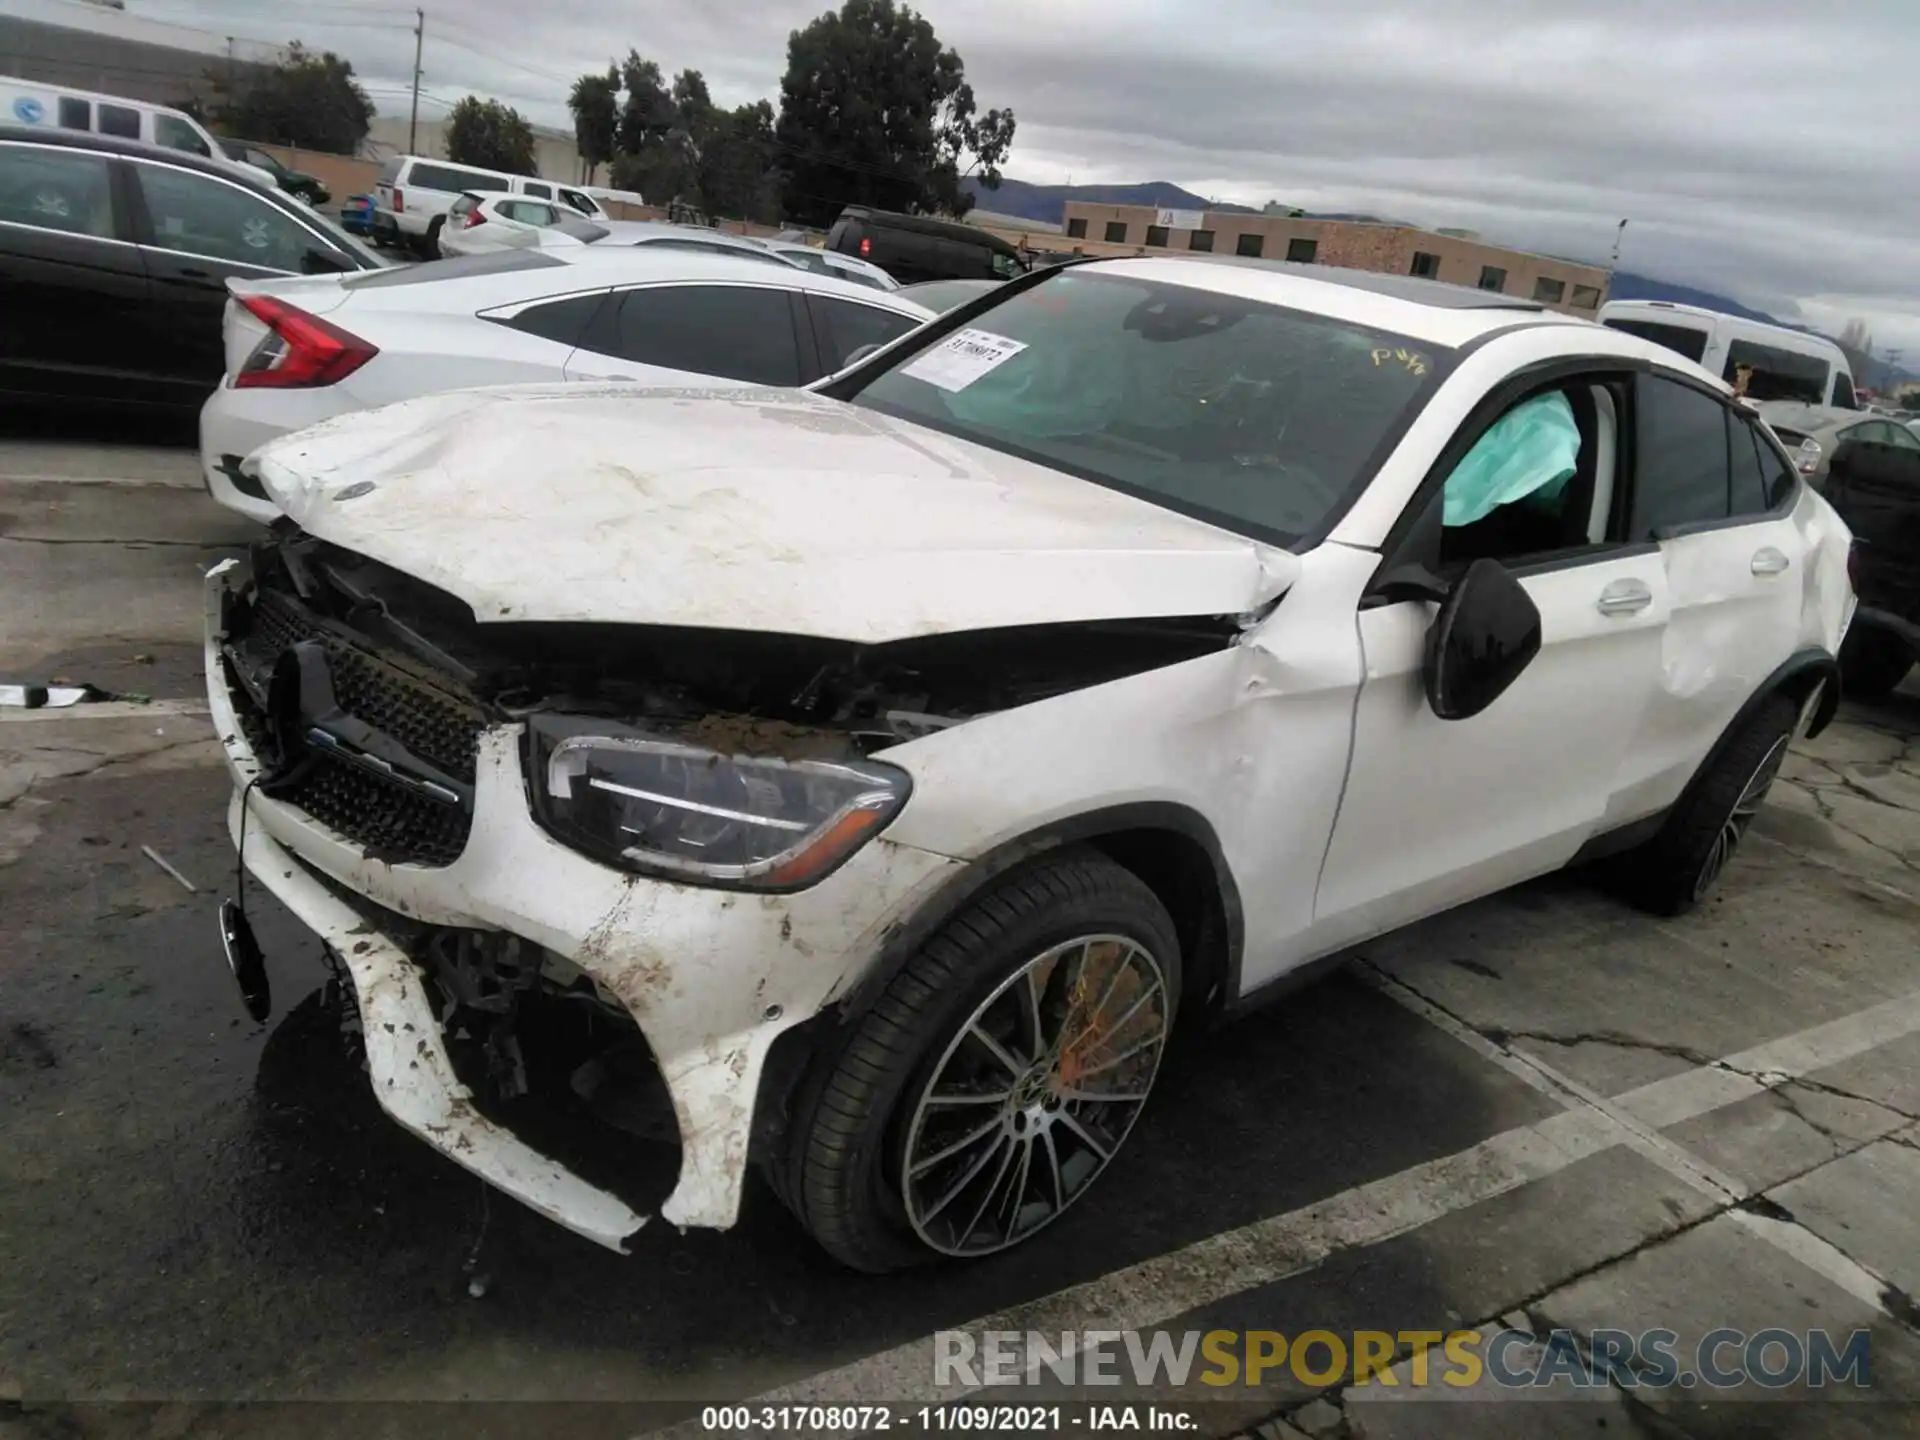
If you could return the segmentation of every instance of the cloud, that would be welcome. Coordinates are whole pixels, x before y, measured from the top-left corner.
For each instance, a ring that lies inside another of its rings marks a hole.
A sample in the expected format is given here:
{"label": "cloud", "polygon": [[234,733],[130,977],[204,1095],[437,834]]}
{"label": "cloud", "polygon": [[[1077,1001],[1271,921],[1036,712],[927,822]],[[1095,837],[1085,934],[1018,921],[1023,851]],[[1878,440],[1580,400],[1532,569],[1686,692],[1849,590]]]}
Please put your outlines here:
{"label": "cloud", "polygon": [[[1610,0],[1606,6],[1546,6],[1535,0],[1219,0],[1200,8],[1165,0],[940,0],[923,7],[943,39],[961,52],[982,106],[1011,105],[1020,117],[1010,174],[1038,181],[1171,180],[1220,199],[1367,211],[1430,225],[1467,225],[1500,242],[1603,261],[1625,216],[1622,267],[1704,287],[1825,325],[1863,316],[1884,341],[1920,352],[1920,157],[1908,116],[1911,57],[1920,46],[1920,7],[1907,0],[1854,0],[1842,7],[1795,0]],[[828,7],[820,0],[763,0],[747,7],[649,6],[594,0],[542,8],[511,0],[467,0],[454,17],[427,16],[426,88],[447,99],[469,91],[506,98],[543,123],[566,125],[565,81],[637,46],[666,69],[699,68],[722,104],[777,95],[788,33]],[[403,110],[412,57],[411,11],[316,3],[299,24],[302,38],[343,51],[374,84],[382,111]],[[248,0],[165,0],[164,18],[273,38]]]}

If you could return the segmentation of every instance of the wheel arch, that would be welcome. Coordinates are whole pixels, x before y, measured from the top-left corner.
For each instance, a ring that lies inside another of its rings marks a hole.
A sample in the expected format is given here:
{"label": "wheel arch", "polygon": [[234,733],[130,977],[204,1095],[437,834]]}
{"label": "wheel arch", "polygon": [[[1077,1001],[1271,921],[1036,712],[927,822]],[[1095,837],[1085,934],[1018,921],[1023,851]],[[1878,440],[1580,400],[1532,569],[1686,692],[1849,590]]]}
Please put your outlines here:
{"label": "wheel arch", "polygon": [[1172,802],[1138,802],[1103,808],[1052,822],[1005,842],[972,860],[909,916],[887,930],[875,961],[851,989],[816,1015],[779,1035],[764,1067],[756,1105],[751,1151],[779,1188],[786,1182],[780,1164],[792,1115],[804,1110],[843,1034],[864,1016],[924,942],[973,898],[1002,877],[1037,858],[1078,844],[1093,848],[1138,876],[1160,899],[1173,917],[1182,948],[1182,995],[1176,1033],[1186,1037],[1200,1032],[1224,1011],[1239,990],[1245,923],[1239,890],[1212,825],[1196,809]]}
{"label": "wheel arch", "polygon": [[1704,776],[1711,772],[1734,737],[1742,730],[1760,706],[1776,696],[1785,695],[1801,710],[1819,687],[1819,699],[1806,730],[1807,737],[1818,735],[1829,724],[1837,710],[1840,696],[1840,674],[1836,658],[1818,647],[1807,647],[1795,652],[1758,686],[1723,729],[1676,802],[1676,808],[1693,794]]}
{"label": "wheel arch", "polygon": [[972,860],[911,915],[886,931],[876,961],[830,1011],[841,1025],[859,1018],[923,942],[972,898],[1008,872],[1042,855],[1076,844],[1096,849],[1138,876],[1159,897],[1175,920],[1183,951],[1181,1026],[1216,1013],[1238,990],[1244,936],[1244,916],[1239,889],[1212,824],[1194,808],[1173,802],[1137,802],[1102,808],[1051,822],[1000,844]]}

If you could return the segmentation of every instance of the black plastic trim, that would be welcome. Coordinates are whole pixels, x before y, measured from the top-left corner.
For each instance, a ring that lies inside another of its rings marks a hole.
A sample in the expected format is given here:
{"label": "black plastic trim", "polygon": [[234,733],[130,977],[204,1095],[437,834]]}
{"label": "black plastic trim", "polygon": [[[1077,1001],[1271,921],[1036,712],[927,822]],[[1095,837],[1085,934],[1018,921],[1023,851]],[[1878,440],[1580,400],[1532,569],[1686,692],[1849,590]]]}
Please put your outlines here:
{"label": "black plastic trim", "polygon": [[1806,732],[1809,738],[1818,735],[1832,719],[1840,699],[1841,676],[1836,658],[1815,646],[1798,650],[1779,666],[1758,686],[1723,730],[1674,805],[1675,810],[1687,803],[1705,775],[1711,771],[1732,739],[1762,703],[1811,671],[1826,682],[1818,708]]}
{"label": "black plastic trim", "polygon": [[1587,863],[1632,849],[1654,838],[1665,825],[1672,809],[1668,808],[1590,837],[1567,863],[1569,868]]}
{"label": "black plastic trim", "polygon": [[[1238,886],[1213,826],[1196,809],[1172,802],[1138,802],[1102,808],[1052,822],[1002,844],[970,861],[908,918],[890,927],[883,937],[876,962],[840,1004],[842,1016],[848,1020],[865,1012],[926,939],[981,890],[1011,869],[1043,853],[1129,831],[1166,830],[1198,843],[1210,861],[1226,924],[1224,972],[1218,977],[1218,992],[1222,1005],[1231,1005],[1240,989],[1245,931],[1244,912]],[[1185,1001],[1197,1005],[1208,1000],[1201,992],[1190,990]]]}

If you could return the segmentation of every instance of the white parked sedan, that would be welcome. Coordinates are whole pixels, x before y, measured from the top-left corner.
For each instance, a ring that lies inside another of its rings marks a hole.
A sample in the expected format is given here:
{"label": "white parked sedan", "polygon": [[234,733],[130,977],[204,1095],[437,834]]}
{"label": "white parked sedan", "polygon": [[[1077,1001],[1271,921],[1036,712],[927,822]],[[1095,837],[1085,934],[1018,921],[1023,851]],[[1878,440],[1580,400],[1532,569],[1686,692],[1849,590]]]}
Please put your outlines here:
{"label": "white parked sedan", "polygon": [[602,225],[563,205],[514,193],[470,191],[463,192],[449,208],[446,221],[438,233],[437,248],[442,258],[488,253],[500,250],[575,246],[597,239],[607,233]]}
{"label": "white parked sedan", "polygon": [[[811,392],[648,393],[612,387],[498,387],[393,405],[264,447],[249,464],[292,524],[209,577],[207,675],[245,869],[342,957],[378,1102],[426,1142],[566,1227],[619,1250],[645,1214],[518,1136],[493,1101],[579,1062],[567,1101],[621,1074],[652,1076],[681,1139],[679,1178],[658,1213],[672,1225],[732,1226],[753,1163],[827,1251],[865,1270],[1000,1251],[1037,1233],[1092,1191],[1150,1098],[1169,1039],[1386,930],[1586,857],[1610,853],[1620,886],[1654,912],[1681,913],[1714,886],[1800,728],[1824,726],[1837,704],[1835,657],[1852,614],[1847,529],[1728,386],[1664,347],[1506,297],[1398,277],[1164,257],[1073,264],[1010,281],[987,308],[937,320]],[[564,1065],[517,1063],[550,1005],[593,1011]],[[227,911],[234,958],[255,1014],[270,1001],[243,916]]]}
{"label": "white parked sedan", "polygon": [[225,314],[226,377],[201,408],[202,468],[214,499],[265,523],[279,512],[240,462],[266,441],[354,410],[442,390],[519,381],[605,379],[674,386],[803,385],[839,369],[861,349],[890,342],[931,317],[933,311],[902,297],[791,267],[764,255],[741,257],[651,244],[641,247],[516,250],[350,276],[233,283]]}

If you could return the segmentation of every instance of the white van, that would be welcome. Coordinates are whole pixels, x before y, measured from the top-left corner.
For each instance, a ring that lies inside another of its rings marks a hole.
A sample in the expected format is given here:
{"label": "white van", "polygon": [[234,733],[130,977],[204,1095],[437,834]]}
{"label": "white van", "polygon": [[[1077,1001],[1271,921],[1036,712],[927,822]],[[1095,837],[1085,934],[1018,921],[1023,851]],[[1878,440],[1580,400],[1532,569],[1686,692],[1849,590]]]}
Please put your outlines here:
{"label": "white van", "polygon": [[404,155],[386,159],[376,181],[373,223],[376,238],[392,242],[404,242],[430,259],[438,255],[438,236],[451,205],[467,191],[519,193],[564,204],[591,219],[604,219],[604,211],[578,187],[420,156]]}
{"label": "white van", "polygon": [[262,168],[231,159],[205,127],[182,111],[144,101],[0,75],[0,121],[27,126],[42,126],[96,133],[192,153],[239,171],[277,190],[277,177]]}
{"label": "white van", "polygon": [[1743,393],[1752,401],[1786,400],[1845,409],[1859,408],[1848,360],[1836,344],[1824,337],[1679,303],[1638,300],[1607,301],[1598,311],[1598,323],[1662,344],[1735,385],[1742,367],[1751,369]]}

